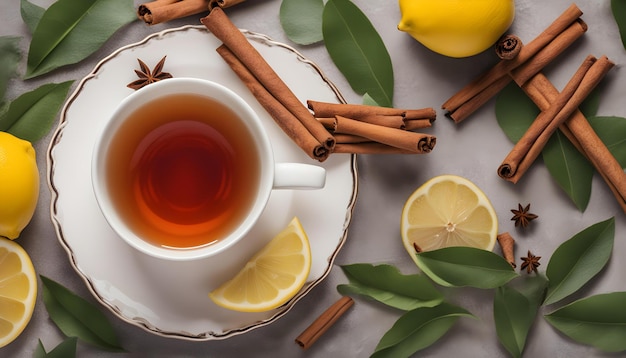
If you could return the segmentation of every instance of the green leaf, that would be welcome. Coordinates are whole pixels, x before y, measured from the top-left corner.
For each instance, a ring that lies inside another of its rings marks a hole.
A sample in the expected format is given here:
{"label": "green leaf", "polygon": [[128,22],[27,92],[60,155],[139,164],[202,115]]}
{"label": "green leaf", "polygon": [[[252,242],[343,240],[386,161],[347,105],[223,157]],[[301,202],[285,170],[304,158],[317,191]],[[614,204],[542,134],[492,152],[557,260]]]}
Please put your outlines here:
{"label": "green leaf", "polygon": [[114,33],[121,27],[137,19],[132,0],[84,0],[80,1],[68,0],[58,0],[46,10],[34,32],[30,46],[27,63],[26,78],[30,78],[41,75],[62,66],[79,62],[97,50]]}
{"label": "green leaf", "polygon": [[0,102],[0,117],[2,117],[7,111],[9,106],[8,103],[5,102],[3,103]]}
{"label": "green leaf", "polygon": [[46,352],[44,347],[43,344],[39,338],[37,346],[34,353],[33,354],[33,358],[45,358],[47,353]]}
{"label": "green leaf", "polygon": [[281,26],[290,40],[298,44],[307,45],[322,41],[323,40],[322,29],[322,16],[324,5],[323,0],[282,0],[279,13]]}
{"label": "green leaf", "polygon": [[59,84],[53,83],[44,85],[32,91],[25,93],[10,103],[8,110],[0,116],[0,130],[8,132],[18,137],[34,143],[49,132],[56,118],[57,114],[65,99],[73,81],[68,81]]}
{"label": "green leaf", "polygon": [[624,48],[626,49],[626,2],[623,0],[611,0],[611,7],[613,15],[618,26],[621,39]]}
{"label": "green leaf", "polygon": [[503,285],[514,278],[518,276],[508,262],[500,256],[490,251],[475,248],[459,246],[460,247],[449,247],[431,251],[427,251],[417,254],[417,263],[420,269],[435,282],[443,286],[454,287],[458,287],[467,286],[479,288],[495,288]]}
{"label": "green leaf", "polygon": [[123,351],[119,344],[113,328],[110,324],[105,315],[92,304],[69,290],[60,284],[44,276],[40,275],[43,283],[43,297],[45,306],[51,319],[67,337],[76,337],[95,346],[111,351]]}
{"label": "green leaf", "polygon": [[521,279],[524,283],[525,292],[519,291],[510,284],[497,288],[494,300],[494,320],[499,341],[513,357],[521,357],[525,346],[528,333],[534,321],[540,307],[547,282],[543,277],[539,275]]}
{"label": "green leaf", "polygon": [[500,127],[508,138],[514,143],[518,142],[540,112],[536,105],[532,101],[515,83],[511,83],[502,90],[496,98],[495,107],[496,118]]}
{"label": "green leaf", "polygon": [[35,358],[71,358],[76,357],[77,337],[69,337],[62,342],[49,352],[46,352],[42,343],[41,340],[38,340],[38,345],[36,350],[33,356]]}
{"label": "green leaf", "polygon": [[444,335],[461,316],[474,317],[471,313],[460,307],[445,302],[435,307],[424,307],[409,311],[400,317],[392,327],[381,339],[376,347],[374,352],[371,357],[374,358],[389,357],[393,358],[400,357],[409,357],[414,353],[431,345]]}
{"label": "green leaf", "polygon": [[591,117],[596,116],[599,107],[601,96],[602,87],[595,87],[591,92],[580,105],[579,109],[588,120]]}
{"label": "green leaf", "polygon": [[626,351],[626,311],[623,306],[626,301],[626,292],[613,292],[615,293],[601,294],[579,300],[561,308],[544,317],[553,327],[574,340],[581,343],[593,346],[604,351],[615,352]]}
{"label": "green leaf", "polygon": [[349,280],[350,284],[346,285],[338,285],[337,289],[341,294],[346,295],[358,294],[366,296],[392,307],[408,311],[420,307],[431,307],[437,305],[443,301],[443,297],[441,293],[435,289],[430,280],[424,276],[416,274],[412,275],[402,275],[395,266],[387,265],[353,264],[341,266],[343,271]]}
{"label": "green leaf", "polygon": [[547,295],[544,304],[548,305],[559,301],[577,291],[600,271],[606,264],[610,258],[613,246],[615,230],[615,219],[611,218],[593,225],[580,232],[559,246],[551,257],[546,270],[546,275],[549,280]]}
{"label": "green leaf", "polygon": [[28,27],[31,33],[34,33],[36,28],[46,9],[32,3],[27,0],[21,0],[20,5],[21,17]]}
{"label": "green leaf", "polygon": [[602,117],[589,117],[588,120],[594,130],[613,155],[621,165],[622,167],[626,167],[626,118],[613,116],[606,116]]}
{"label": "green leaf", "polygon": [[561,132],[557,131],[548,141],[542,152],[542,157],[547,168],[552,177],[557,183],[567,194],[580,211],[584,211],[588,204],[591,194],[591,185],[594,171],[593,167],[585,158]]}
{"label": "green leaf", "polygon": [[2,36],[0,39],[0,105],[4,102],[6,92],[10,79],[16,76],[18,65],[22,55],[19,47],[20,37],[6,36]]}
{"label": "green leaf", "polygon": [[380,106],[391,107],[393,102],[393,93],[394,83],[392,63],[388,52],[383,41],[367,17],[355,4],[348,0],[329,0],[326,4],[323,12],[322,31],[325,45],[332,60],[345,77],[355,92],[362,94],[368,93]]}

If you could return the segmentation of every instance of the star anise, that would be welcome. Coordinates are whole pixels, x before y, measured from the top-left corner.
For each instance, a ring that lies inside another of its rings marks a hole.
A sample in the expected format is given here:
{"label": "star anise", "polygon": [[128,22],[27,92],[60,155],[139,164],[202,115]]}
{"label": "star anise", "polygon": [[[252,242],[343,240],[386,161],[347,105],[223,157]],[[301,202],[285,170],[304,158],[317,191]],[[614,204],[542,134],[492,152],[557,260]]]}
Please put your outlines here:
{"label": "star anise", "polygon": [[533,255],[529,250],[528,252],[527,257],[522,257],[522,262],[520,269],[521,270],[527,269],[526,270],[529,275],[532,271],[537,272],[537,267],[540,266],[539,259],[540,261],[541,257]]}
{"label": "star anise", "polygon": [[165,79],[174,77],[170,73],[162,71],[165,62],[166,56],[164,56],[157,64],[151,72],[149,68],[141,59],[137,59],[140,66],[141,70],[135,70],[135,72],[139,78],[139,79],[132,82],[126,86],[132,89],[137,90],[149,84]]}
{"label": "star anise", "polygon": [[530,204],[525,207],[518,203],[518,210],[512,209],[511,212],[515,215],[510,219],[515,221],[515,227],[522,226],[520,227],[526,228],[532,220],[533,220],[539,217],[537,215],[529,212]]}

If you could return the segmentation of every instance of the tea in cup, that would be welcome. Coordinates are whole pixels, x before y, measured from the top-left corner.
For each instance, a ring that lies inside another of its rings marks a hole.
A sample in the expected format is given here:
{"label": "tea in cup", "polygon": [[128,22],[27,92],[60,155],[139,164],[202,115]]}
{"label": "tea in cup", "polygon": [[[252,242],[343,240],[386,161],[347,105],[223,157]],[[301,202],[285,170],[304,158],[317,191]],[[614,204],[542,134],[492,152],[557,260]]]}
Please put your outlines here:
{"label": "tea in cup", "polygon": [[268,202],[272,189],[283,188],[309,189],[322,188],[325,183],[325,169],[319,166],[299,163],[275,163],[270,141],[259,117],[245,101],[228,88],[210,81],[190,78],[175,78],[154,83],[141,89],[124,99],[104,127],[96,141],[92,163],[92,182],[97,202],[106,220],[118,235],[133,247],[149,255],[165,259],[184,260],[207,257],[222,251],[244,237],[254,225]]}

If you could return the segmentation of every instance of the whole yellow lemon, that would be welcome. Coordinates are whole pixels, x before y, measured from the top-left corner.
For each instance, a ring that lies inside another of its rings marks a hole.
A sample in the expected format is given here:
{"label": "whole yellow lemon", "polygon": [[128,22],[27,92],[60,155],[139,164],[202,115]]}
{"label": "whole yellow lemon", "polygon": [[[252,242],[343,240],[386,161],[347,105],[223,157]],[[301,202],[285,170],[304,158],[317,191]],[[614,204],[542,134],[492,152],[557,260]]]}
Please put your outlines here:
{"label": "whole yellow lemon", "polygon": [[39,172],[37,167],[35,150],[30,142],[18,138],[6,132],[0,132],[0,235],[12,239],[16,239],[32,218],[36,207],[39,195]]}
{"label": "whole yellow lemon", "polygon": [[399,0],[401,19],[398,25],[399,30],[408,33],[414,38],[432,51],[451,57],[459,58],[471,56],[479,53],[494,45],[497,41],[512,24],[515,14],[515,7],[514,0]]}

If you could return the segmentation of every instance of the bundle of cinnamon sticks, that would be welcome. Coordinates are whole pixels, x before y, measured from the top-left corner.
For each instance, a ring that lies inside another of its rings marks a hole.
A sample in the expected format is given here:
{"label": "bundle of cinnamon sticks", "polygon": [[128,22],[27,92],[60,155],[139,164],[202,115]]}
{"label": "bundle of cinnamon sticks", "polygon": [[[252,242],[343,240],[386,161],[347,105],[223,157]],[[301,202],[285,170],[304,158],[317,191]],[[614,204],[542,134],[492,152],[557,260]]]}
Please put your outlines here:
{"label": "bundle of cinnamon sticks", "polygon": [[542,111],[522,138],[514,147],[498,169],[498,173],[502,178],[516,183],[538,155],[550,136],[559,129],[593,165],[608,185],[622,209],[626,212],[626,175],[618,162],[594,131],[585,117],[577,108],[580,104],[614,65],[608,58],[588,56],[575,74],[560,93],[541,71],[546,66],[587,31],[587,25],[580,17],[583,13],[576,5],[572,5],[534,40],[525,45],[516,37],[504,37],[496,47],[496,51],[502,60],[445,102],[441,107],[447,111],[447,115],[457,123],[465,119],[489,100],[513,80]]}
{"label": "bundle of cinnamon sticks", "polygon": [[336,143],[333,152],[338,153],[380,154],[385,153],[409,154],[428,153],[434,148],[436,141],[435,136],[411,131],[417,129],[430,127],[436,118],[435,110],[431,108],[409,110],[363,105],[330,103],[308,100],[307,105],[312,110],[314,115],[334,136]]}
{"label": "bundle of cinnamon sticks", "polygon": [[331,153],[429,153],[437,142],[434,136],[411,131],[411,129],[429,127],[435,118],[435,112],[432,108],[416,110],[391,109],[374,106],[325,103],[310,100],[307,104],[311,111],[302,103],[226,15],[220,7],[212,9],[201,21],[223,44],[216,50],[286,134],[314,160],[325,161]]}
{"label": "bundle of cinnamon sticks", "polygon": [[149,25],[154,25],[176,19],[207,12],[216,7],[225,8],[244,2],[246,0],[156,0],[139,5],[137,9],[137,17]]}
{"label": "bundle of cinnamon sticks", "polygon": [[512,149],[498,169],[498,174],[503,178],[514,183],[518,181],[539,155],[553,133],[570,118],[584,100],[599,83],[602,77],[615,65],[604,56],[598,59],[592,56],[588,56],[578,70],[564,88],[546,108],[539,114],[525,133]]}
{"label": "bundle of cinnamon sticks", "polygon": [[[515,74],[515,80],[520,86],[540,71],[586,32],[588,28],[585,22],[581,18],[582,12],[576,5],[572,5],[538,36],[532,41],[522,47],[513,59],[503,59],[472,82],[467,85],[445,102],[441,107],[447,111],[448,116],[456,122],[461,122],[497,94],[513,80],[511,74]],[[518,69],[521,65],[525,65],[522,71]],[[509,50],[503,53],[513,52]]]}

